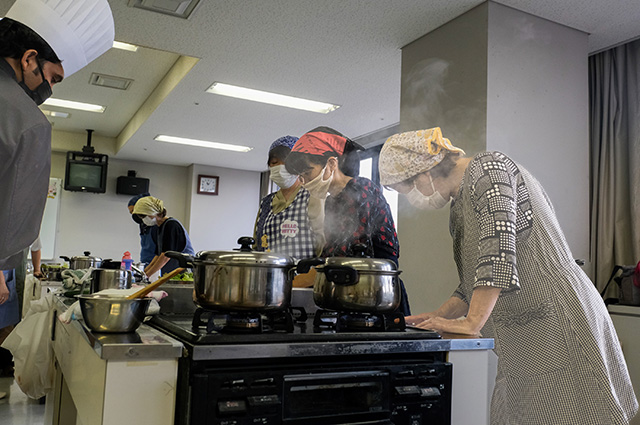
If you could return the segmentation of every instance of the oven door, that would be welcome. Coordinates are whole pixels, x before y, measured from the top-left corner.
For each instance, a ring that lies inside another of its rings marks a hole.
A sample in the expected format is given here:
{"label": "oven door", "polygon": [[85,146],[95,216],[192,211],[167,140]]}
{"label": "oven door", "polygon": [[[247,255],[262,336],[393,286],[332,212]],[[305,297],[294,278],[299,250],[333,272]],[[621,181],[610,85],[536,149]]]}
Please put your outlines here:
{"label": "oven door", "polygon": [[344,372],[286,375],[283,378],[283,406],[282,415],[283,423],[292,425],[313,423],[332,424],[345,424],[366,422],[376,424],[391,424],[390,376],[388,370],[371,370]]}

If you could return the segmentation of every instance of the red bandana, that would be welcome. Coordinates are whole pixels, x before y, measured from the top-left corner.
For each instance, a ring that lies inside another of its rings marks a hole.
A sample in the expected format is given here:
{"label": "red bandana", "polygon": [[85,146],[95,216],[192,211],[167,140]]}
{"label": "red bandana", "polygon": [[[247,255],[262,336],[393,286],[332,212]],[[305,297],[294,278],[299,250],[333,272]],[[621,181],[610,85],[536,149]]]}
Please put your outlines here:
{"label": "red bandana", "polygon": [[341,136],[320,132],[310,132],[303,135],[295,144],[291,152],[297,152],[318,155],[322,155],[327,152],[334,152],[339,156],[343,155],[345,148],[347,139]]}

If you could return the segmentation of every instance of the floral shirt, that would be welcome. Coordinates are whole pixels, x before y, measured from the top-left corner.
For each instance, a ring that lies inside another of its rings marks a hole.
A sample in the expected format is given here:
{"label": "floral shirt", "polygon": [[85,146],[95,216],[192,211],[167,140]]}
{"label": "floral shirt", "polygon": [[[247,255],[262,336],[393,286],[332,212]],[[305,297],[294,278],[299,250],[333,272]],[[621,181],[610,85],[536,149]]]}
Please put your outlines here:
{"label": "floral shirt", "polygon": [[355,177],[349,181],[343,190],[337,196],[328,196],[325,206],[325,232],[326,242],[323,252],[323,257],[340,256],[353,256],[352,245],[360,243],[367,245],[367,255],[374,258],[386,258],[398,263],[399,247],[395,226],[388,204],[383,196],[381,188],[370,180],[362,177]]}

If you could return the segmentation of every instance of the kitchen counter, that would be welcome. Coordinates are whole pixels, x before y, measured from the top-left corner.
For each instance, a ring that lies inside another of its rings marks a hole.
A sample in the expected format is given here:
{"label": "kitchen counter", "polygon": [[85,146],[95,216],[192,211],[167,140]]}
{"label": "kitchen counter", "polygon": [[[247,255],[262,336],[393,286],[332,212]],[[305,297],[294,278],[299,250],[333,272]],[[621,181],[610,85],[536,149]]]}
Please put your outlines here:
{"label": "kitchen counter", "polygon": [[45,412],[45,424],[62,425],[117,425],[133,423],[161,425],[173,425],[175,406],[178,360],[182,353],[182,343],[144,324],[135,333],[123,334],[100,334],[91,332],[81,320],[74,320],[69,323],[62,323],[57,316],[67,310],[75,300],[54,295],[55,316],[52,321],[52,335],[55,360],[55,373],[54,390],[47,397]]}
{"label": "kitchen counter", "polygon": [[[171,359],[181,357],[183,344],[155,329],[144,324],[139,327],[136,332],[128,333],[93,333],[81,319],[71,321],[68,326],[73,327],[102,360],[135,360],[158,359]],[[54,296],[54,304],[58,315],[66,311],[76,300],[59,296]]]}

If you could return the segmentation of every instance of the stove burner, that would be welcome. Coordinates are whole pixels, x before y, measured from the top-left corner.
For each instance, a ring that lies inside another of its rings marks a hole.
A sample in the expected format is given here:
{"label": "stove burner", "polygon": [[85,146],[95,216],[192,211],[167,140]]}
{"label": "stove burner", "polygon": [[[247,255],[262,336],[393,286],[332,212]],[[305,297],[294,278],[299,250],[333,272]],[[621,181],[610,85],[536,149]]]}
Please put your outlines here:
{"label": "stove burner", "polygon": [[196,330],[202,327],[206,328],[206,333],[262,333],[279,332],[292,333],[294,330],[294,320],[292,312],[288,310],[261,313],[249,312],[221,312],[199,308],[195,311],[192,323],[192,328]]}
{"label": "stove burner", "polygon": [[318,310],[315,315],[314,320],[314,327],[332,329],[337,332],[384,331],[404,331],[406,327],[404,317],[401,313],[370,313],[348,312],[340,312],[324,310]]}

